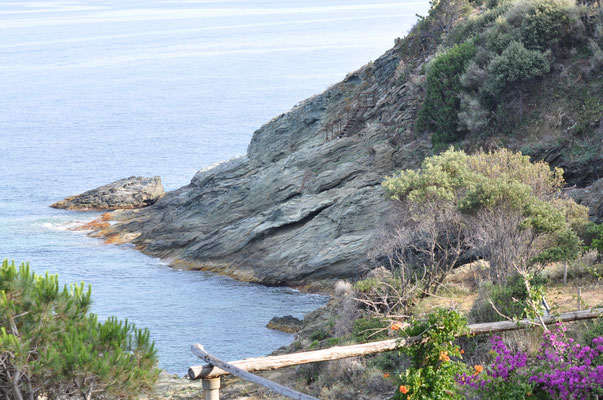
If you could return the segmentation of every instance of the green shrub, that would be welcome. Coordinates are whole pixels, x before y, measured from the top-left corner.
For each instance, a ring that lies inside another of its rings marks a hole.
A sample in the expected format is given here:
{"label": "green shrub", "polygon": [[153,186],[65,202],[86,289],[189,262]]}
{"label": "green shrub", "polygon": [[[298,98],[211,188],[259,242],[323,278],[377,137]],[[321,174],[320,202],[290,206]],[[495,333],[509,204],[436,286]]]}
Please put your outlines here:
{"label": "green shrub", "polygon": [[521,84],[527,81],[543,75],[549,71],[550,65],[546,55],[537,50],[529,50],[524,47],[522,43],[515,41],[510,43],[508,47],[500,55],[493,58],[488,67],[489,73],[489,79],[484,85],[484,89],[487,94],[492,97],[498,96],[502,91],[511,89],[512,85]]}
{"label": "green shrub", "polygon": [[569,229],[558,234],[555,238],[553,246],[545,250],[533,259],[532,262],[544,265],[554,262],[566,262],[576,260],[579,256],[582,250],[583,242],[573,230]]}
{"label": "green shrub", "polygon": [[522,40],[520,30],[512,26],[505,18],[501,16],[496,20],[494,25],[485,32],[486,45],[488,49],[497,53],[500,53],[509,46],[511,42]]}
{"label": "green shrub", "polygon": [[587,325],[589,325],[584,335],[582,342],[586,345],[592,345],[593,340],[598,337],[603,337],[603,318],[599,317]]}
{"label": "green shrub", "polygon": [[330,337],[330,333],[323,329],[320,329],[313,332],[309,335],[309,340],[316,341],[321,341],[326,339]]}
{"label": "green shrub", "polygon": [[430,65],[427,73],[426,82],[427,93],[423,104],[418,114],[417,129],[433,131],[432,141],[434,145],[440,143],[451,143],[458,139],[458,114],[460,107],[460,95],[462,87],[460,81],[460,77],[469,61],[474,57],[476,49],[474,44],[469,41],[459,45],[455,45],[444,53],[437,56]]}
{"label": "green shrub", "polygon": [[559,0],[534,0],[530,2],[530,8],[524,13],[520,27],[522,40],[525,45],[528,49],[542,50],[543,51],[556,45],[560,39],[567,33],[570,21],[569,12],[570,2]]}
{"label": "green shrub", "polygon": [[385,338],[387,337],[387,328],[388,324],[384,321],[380,319],[376,318],[361,317],[354,321],[353,330],[353,336],[357,342],[365,342],[370,340],[373,341]]}
{"label": "green shrub", "polygon": [[7,397],[17,399],[34,398],[39,395],[55,398],[60,395],[88,398],[97,393],[106,393],[116,398],[133,398],[137,393],[151,388],[158,375],[156,352],[147,330],[141,330],[128,323],[112,318],[100,323],[94,314],[88,313],[91,302],[90,289],[84,290],[84,284],[59,289],[58,275],[36,276],[25,263],[17,269],[14,264],[4,261],[0,270],[0,378],[0,387]]}
{"label": "green shrub", "polygon": [[379,279],[375,278],[366,278],[368,279],[361,280],[355,283],[354,285],[354,289],[358,292],[362,293],[366,293],[370,292],[376,288],[381,286],[381,282]]}
{"label": "green shrub", "polygon": [[407,347],[403,347],[400,351],[411,357],[411,367],[399,374],[396,393],[394,399],[398,400],[417,399],[432,399],[447,400],[457,399],[461,396],[455,378],[466,371],[466,365],[459,361],[462,357],[459,346],[455,343],[455,339],[458,335],[467,334],[466,318],[454,310],[438,309],[430,314],[425,321],[415,321],[402,333],[406,337],[420,336],[420,340],[414,342]]}
{"label": "green shrub", "polygon": [[382,371],[387,371],[389,372],[396,371],[404,361],[405,357],[394,351],[379,354],[371,358],[368,362],[368,367],[373,367],[378,369]]}
{"label": "green shrub", "polygon": [[597,224],[591,222],[588,225],[586,231],[587,240],[587,244],[591,250],[595,250],[601,255],[603,255],[603,223]]}
{"label": "green shrub", "polygon": [[[509,318],[520,319],[525,318],[527,314],[528,305],[526,301],[528,297],[528,293],[522,277],[517,275],[509,279],[506,283],[496,284],[487,283],[480,288],[479,297],[475,303],[469,314],[471,319],[476,322],[487,322],[502,321],[506,319],[501,314]],[[544,281],[540,278],[533,278],[530,283],[531,287],[537,291],[543,288]],[[498,312],[491,306],[490,300],[496,308]]]}

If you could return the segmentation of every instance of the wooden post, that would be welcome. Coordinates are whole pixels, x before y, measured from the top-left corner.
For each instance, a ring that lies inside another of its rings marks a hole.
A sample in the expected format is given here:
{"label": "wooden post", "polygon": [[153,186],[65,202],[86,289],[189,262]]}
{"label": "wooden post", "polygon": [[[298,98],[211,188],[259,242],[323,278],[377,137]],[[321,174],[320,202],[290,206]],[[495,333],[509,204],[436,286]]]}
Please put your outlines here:
{"label": "wooden post", "polygon": [[567,276],[568,268],[568,264],[567,260],[564,264],[564,270],[563,281],[563,285],[566,286],[567,284]]}
{"label": "wooden post", "polygon": [[581,310],[582,303],[581,296],[581,287],[578,287],[577,291],[578,299],[578,310]]}
{"label": "wooden post", "polygon": [[219,400],[220,378],[216,378],[202,379],[202,385],[204,393],[204,400]]}
{"label": "wooden post", "polygon": [[[296,400],[320,400],[308,395],[298,392],[259,376],[250,373],[227,362],[221,360],[207,352],[200,344],[196,344],[191,347],[193,353],[207,362],[238,377],[263,386],[271,390],[288,398]],[[220,400],[217,398],[207,398],[207,391],[205,400]],[[205,389],[205,380],[211,381],[211,379],[206,379],[205,377],[203,384]],[[217,381],[219,386],[219,377]]]}

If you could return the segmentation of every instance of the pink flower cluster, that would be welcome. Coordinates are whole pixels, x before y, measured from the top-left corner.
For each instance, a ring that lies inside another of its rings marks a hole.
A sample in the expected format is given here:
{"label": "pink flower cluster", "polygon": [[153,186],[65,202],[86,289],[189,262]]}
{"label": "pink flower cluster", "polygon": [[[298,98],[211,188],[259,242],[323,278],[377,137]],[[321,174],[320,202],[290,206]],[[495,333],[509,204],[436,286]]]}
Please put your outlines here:
{"label": "pink flower cluster", "polygon": [[526,365],[528,358],[526,354],[521,352],[514,354],[507,348],[500,337],[495,336],[490,339],[493,351],[497,354],[493,364],[485,368],[485,376],[478,373],[470,374],[465,373],[457,378],[457,382],[463,385],[467,385],[476,389],[484,389],[488,386],[492,386],[498,380],[508,381],[517,378],[522,378],[522,374],[518,375],[518,370]]}
{"label": "pink flower cluster", "polygon": [[592,342],[592,346],[582,346],[565,335],[566,328],[558,323],[556,332],[545,332],[539,354],[528,364],[528,356],[520,351],[513,355],[499,337],[491,337],[492,350],[496,353],[496,358],[492,364],[484,369],[484,373],[464,374],[457,377],[457,383],[472,388],[484,395],[502,395],[496,392],[509,388],[509,384],[516,388],[522,387],[526,389],[528,397],[532,395],[532,391],[547,394],[550,398],[563,400],[586,399],[592,394],[603,394],[603,366],[600,362],[603,358],[603,337],[597,337]]}
{"label": "pink flower cluster", "polygon": [[592,342],[592,346],[582,346],[565,335],[566,328],[558,324],[557,333],[545,332],[544,339],[540,349],[540,354],[536,357],[539,361],[539,368],[530,375],[529,380],[535,383],[554,399],[583,399],[596,390],[603,390],[603,365],[597,364],[603,354],[603,337],[597,337]]}

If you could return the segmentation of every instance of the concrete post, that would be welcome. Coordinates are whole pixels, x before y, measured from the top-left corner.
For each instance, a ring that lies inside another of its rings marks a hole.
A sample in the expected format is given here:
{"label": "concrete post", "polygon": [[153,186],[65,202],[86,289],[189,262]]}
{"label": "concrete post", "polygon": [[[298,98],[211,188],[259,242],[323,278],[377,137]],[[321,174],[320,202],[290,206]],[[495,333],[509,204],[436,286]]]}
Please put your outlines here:
{"label": "concrete post", "polygon": [[204,392],[204,400],[219,400],[220,378],[203,379],[202,385]]}

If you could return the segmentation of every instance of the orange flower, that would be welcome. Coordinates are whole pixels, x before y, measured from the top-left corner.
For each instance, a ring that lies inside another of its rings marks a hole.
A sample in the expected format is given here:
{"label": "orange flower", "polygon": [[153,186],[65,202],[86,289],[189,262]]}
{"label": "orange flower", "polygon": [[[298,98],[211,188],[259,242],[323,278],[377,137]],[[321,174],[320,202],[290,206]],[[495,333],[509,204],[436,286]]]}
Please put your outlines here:
{"label": "orange flower", "polygon": [[408,392],[408,388],[406,386],[402,385],[401,385],[399,389],[400,392],[404,394],[406,394]]}
{"label": "orange flower", "polygon": [[385,378],[389,378],[390,376],[390,374],[388,373],[384,373],[383,376]]}
{"label": "orange flower", "polygon": [[450,360],[450,359],[447,351],[442,351],[441,353],[440,351],[440,355],[439,359],[445,362],[451,361]]}
{"label": "orange flower", "polygon": [[475,375],[477,375],[483,371],[483,367],[480,365],[474,365],[474,368],[476,372],[475,371]]}
{"label": "orange flower", "polygon": [[528,392],[527,395],[528,397],[532,396],[532,392]]}
{"label": "orange flower", "polygon": [[464,354],[464,350],[462,348],[460,351],[460,354]]}
{"label": "orange flower", "polygon": [[390,328],[391,330],[395,331],[400,330],[402,326],[401,325],[401,324],[397,322],[393,324],[392,324]]}

